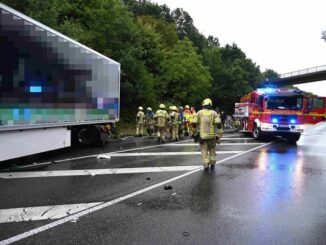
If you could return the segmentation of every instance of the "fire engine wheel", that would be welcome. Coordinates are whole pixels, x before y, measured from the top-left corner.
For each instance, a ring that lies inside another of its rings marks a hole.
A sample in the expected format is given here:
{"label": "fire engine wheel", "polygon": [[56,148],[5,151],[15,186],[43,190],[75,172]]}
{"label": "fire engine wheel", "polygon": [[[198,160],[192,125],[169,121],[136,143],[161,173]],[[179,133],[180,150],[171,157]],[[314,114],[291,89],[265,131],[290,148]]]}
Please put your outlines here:
{"label": "fire engine wheel", "polygon": [[255,123],[254,128],[252,134],[253,138],[257,140],[260,140],[262,138],[262,134],[260,129],[258,128],[256,124]]}

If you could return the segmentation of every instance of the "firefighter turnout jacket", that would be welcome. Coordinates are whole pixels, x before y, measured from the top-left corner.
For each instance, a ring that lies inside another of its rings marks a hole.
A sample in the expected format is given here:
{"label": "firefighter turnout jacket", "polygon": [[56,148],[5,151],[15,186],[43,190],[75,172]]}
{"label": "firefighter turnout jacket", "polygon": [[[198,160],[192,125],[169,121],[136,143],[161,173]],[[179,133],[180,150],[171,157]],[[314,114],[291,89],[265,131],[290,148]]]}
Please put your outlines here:
{"label": "firefighter turnout jacket", "polygon": [[167,126],[167,123],[169,119],[169,115],[167,111],[165,110],[159,109],[158,111],[157,109],[155,116],[156,122],[156,126],[160,128],[163,128]]}
{"label": "firefighter turnout jacket", "polygon": [[221,119],[219,115],[218,115],[216,111],[207,109],[203,109],[199,111],[198,111],[196,115],[194,116],[193,123],[198,125],[197,126],[197,131],[199,131],[200,137],[202,139],[213,139],[217,137],[218,136],[217,125],[221,123]]}

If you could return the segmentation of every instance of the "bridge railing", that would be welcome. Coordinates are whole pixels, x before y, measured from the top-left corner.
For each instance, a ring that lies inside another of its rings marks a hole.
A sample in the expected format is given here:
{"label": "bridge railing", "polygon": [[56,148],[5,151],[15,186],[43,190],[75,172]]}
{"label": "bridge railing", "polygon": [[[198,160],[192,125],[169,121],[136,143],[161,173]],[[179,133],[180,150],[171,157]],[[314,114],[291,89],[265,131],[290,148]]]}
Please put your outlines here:
{"label": "bridge railing", "polygon": [[322,71],[326,71],[326,65],[322,65],[324,66],[321,66],[310,68],[305,69],[296,71],[283,74],[280,75],[280,78],[284,78],[298,76],[307,74],[314,73]]}

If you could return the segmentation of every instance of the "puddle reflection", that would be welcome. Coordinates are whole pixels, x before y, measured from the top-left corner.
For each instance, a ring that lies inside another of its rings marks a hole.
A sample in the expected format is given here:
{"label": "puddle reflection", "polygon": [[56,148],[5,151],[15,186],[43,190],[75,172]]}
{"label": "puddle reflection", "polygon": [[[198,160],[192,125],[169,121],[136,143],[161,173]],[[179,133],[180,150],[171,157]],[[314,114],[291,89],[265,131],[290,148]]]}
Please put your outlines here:
{"label": "puddle reflection", "polygon": [[260,186],[259,193],[258,204],[263,210],[275,208],[283,202],[298,201],[302,195],[303,187],[305,179],[303,172],[303,154],[295,146],[287,149],[286,154],[277,152],[277,150],[273,151],[268,151],[264,148],[260,153],[256,163],[260,172],[254,182],[258,186]]}

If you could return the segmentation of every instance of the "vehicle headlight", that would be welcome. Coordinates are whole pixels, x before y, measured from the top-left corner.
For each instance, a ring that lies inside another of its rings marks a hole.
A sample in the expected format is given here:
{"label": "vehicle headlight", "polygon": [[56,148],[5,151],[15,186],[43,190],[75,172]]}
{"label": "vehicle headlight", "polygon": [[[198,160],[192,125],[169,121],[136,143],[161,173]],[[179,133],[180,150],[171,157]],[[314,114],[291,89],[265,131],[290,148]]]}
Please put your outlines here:
{"label": "vehicle headlight", "polygon": [[273,127],[273,125],[271,124],[265,123],[261,123],[261,129],[272,129]]}
{"label": "vehicle headlight", "polygon": [[298,129],[304,130],[305,126],[303,125],[298,125]]}

